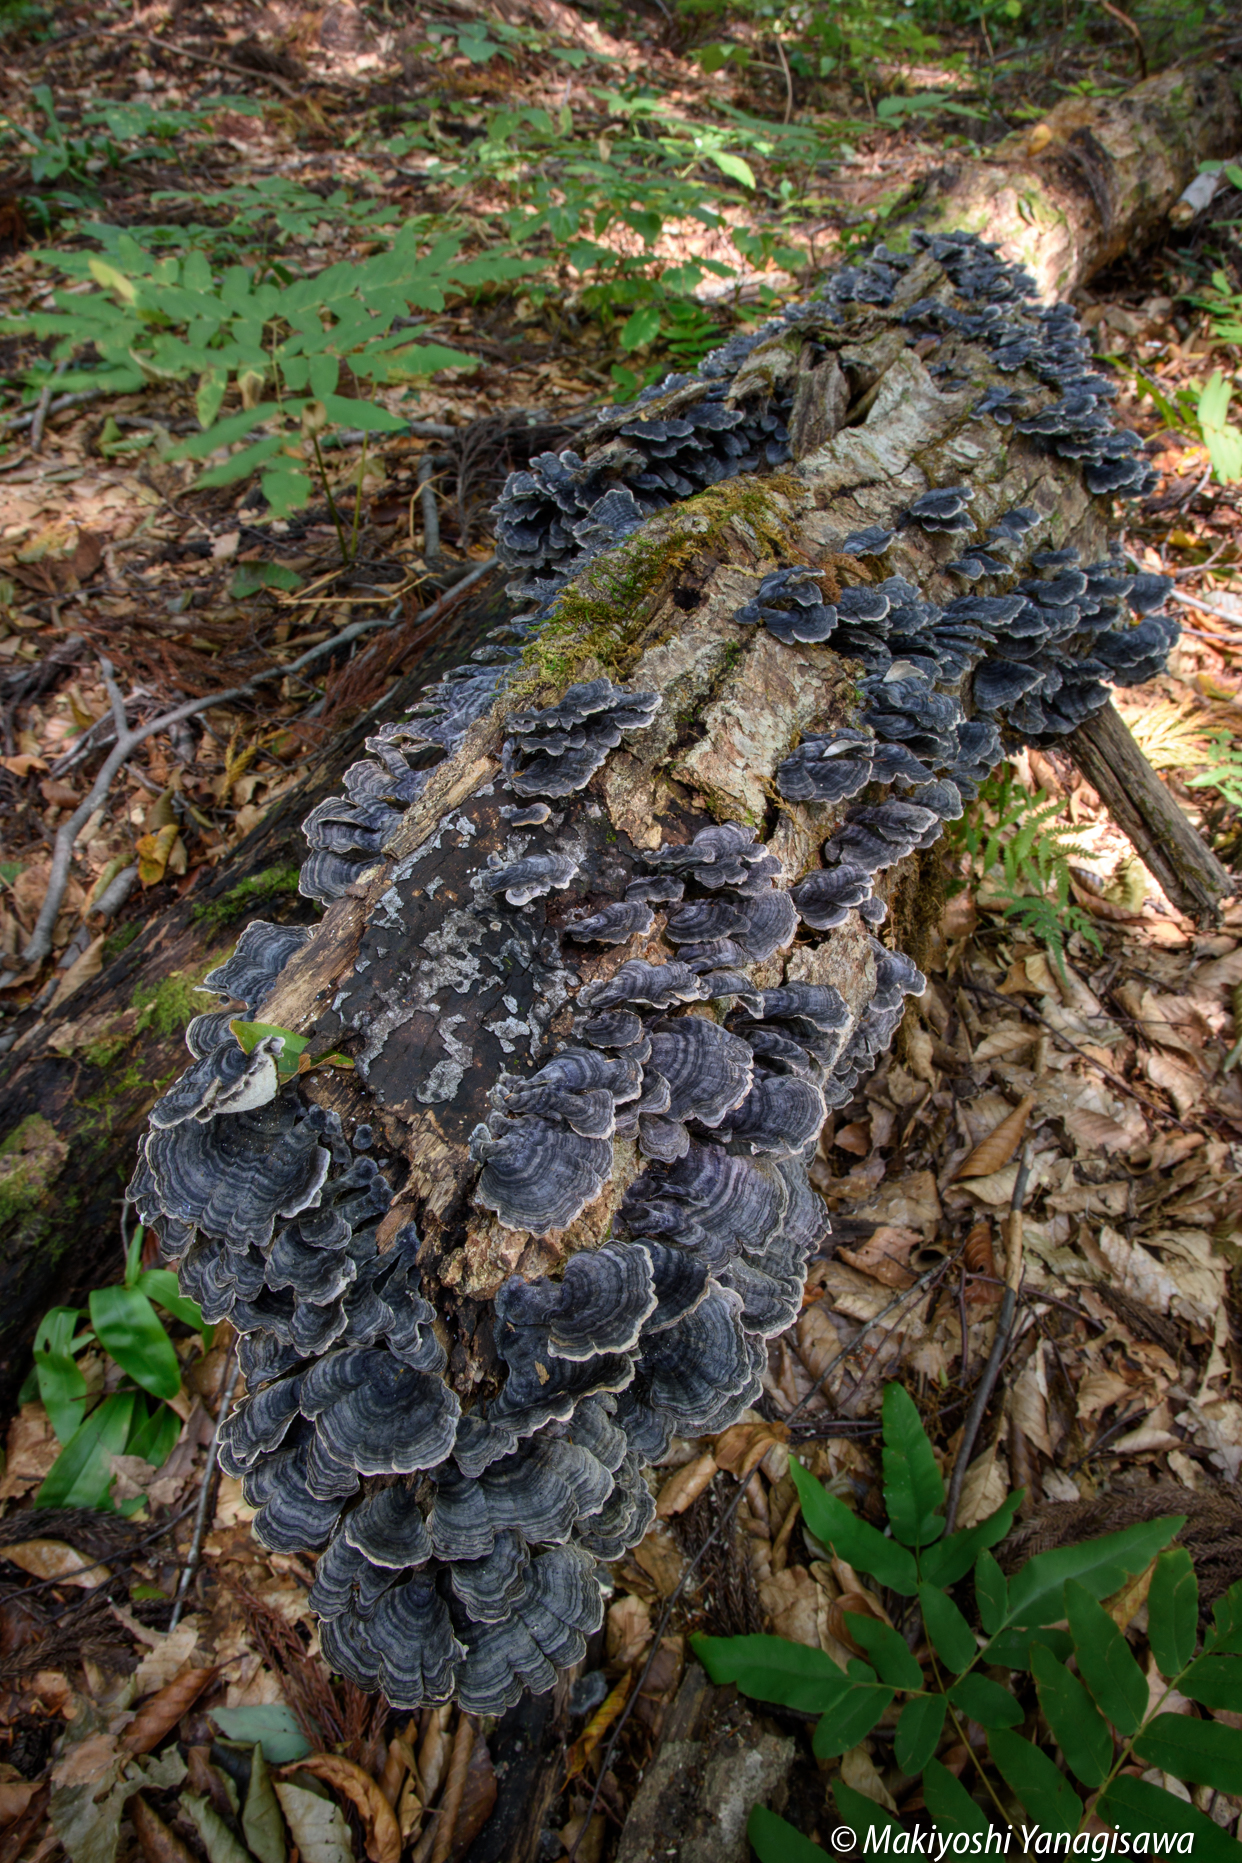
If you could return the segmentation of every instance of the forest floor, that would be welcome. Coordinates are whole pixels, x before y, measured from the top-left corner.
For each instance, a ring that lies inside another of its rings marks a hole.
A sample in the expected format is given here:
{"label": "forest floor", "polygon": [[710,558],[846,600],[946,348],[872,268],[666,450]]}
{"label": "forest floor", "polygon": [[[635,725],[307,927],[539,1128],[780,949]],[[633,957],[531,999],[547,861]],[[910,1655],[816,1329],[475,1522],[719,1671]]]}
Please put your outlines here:
{"label": "forest floor", "polygon": [[[1014,762],[1009,790],[941,855],[944,908],[917,955],[930,977],[888,1060],[825,1129],[815,1170],[839,1246],[813,1269],[801,1321],[774,1349],[764,1405],[719,1439],[677,1444],[658,1475],[658,1525],[616,1571],[605,1629],[551,1711],[545,1857],[609,1858],[684,1671],[689,1632],[771,1630],[842,1655],[840,1597],[861,1581],[804,1540],[787,1460],[793,1443],[815,1472],[873,1506],[882,1387],[907,1383],[948,1468],[996,1328],[1001,1232],[1026,1143],[1025,1274],[999,1392],[971,1449],[960,1526],[1022,1486],[1027,1552],[1100,1521],[1123,1526],[1160,1483],[1182,1490],[1218,1593],[1242,1574],[1242,1309],[1242,901],[1206,931],[1179,917],[1067,759],[1035,752]],[[706,280],[650,351],[620,340],[638,298],[590,307],[564,257],[544,247],[529,279],[429,304],[418,337],[474,357],[387,404],[439,432],[362,437],[342,425],[311,503],[275,517],[247,480],[200,490],[176,443],[198,430],[193,381],[151,376],[136,389],[86,397],[21,384],[49,345],[22,331],[0,337],[0,1044],[95,975],[149,917],[227,861],[319,746],[409,672],[425,607],[455,571],[490,558],[487,509],[506,470],[571,432],[628,372],[684,361],[764,303],[809,287],[816,267],[876,231],[898,188],[944,159],[957,119],[875,121],[849,94],[790,192],[752,134],[744,159],[758,188],[723,196],[718,226],[670,211],[657,233],[613,230],[668,266],[714,259],[734,281]],[[121,1454],[112,1498],[138,1511],[27,1515],[60,1449],[51,1417],[32,1392],[8,1421],[0,1523],[0,1862],[237,1859],[250,1746],[261,1740],[281,1785],[281,1815],[304,1859],[499,1858],[491,1812],[516,1767],[524,1710],[482,1727],[437,1710],[407,1724],[329,1676],[317,1653],[306,1559],[261,1550],[236,1481],[215,1486],[184,1618],[169,1628],[230,1357],[228,1326],[209,1345],[180,1327],[180,1437],[160,1468]],[[381,251],[387,218],[464,225],[465,253],[483,253],[512,197],[503,162],[456,166],[495,109],[540,111],[592,148],[627,133],[616,97],[644,83],[667,111],[709,132],[725,107],[779,119],[781,75],[712,76],[636,14],[628,38],[555,1],[502,12],[524,35],[490,44],[483,14],[445,5],[440,38],[379,8],[215,5],[57,6],[54,39],[34,29],[6,38],[0,112],[14,125],[0,158],[0,315],[19,320],[51,302],[56,270],[42,251],[99,252],[87,229],[228,228],[244,216],[271,264],[311,270]],[[1120,701],[1140,743],[1228,865],[1242,860],[1242,779],[1190,786],[1236,740],[1242,700],[1242,500],[1216,478],[1186,409],[1212,370],[1237,371],[1242,348],[1200,303],[1213,270],[1242,292],[1239,195],[1226,188],[1207,217],[1092,282],[1076,302],[1161,479],[1122,533],[1136,564],[1173,575],[1186,629],[1165,676]],[[133,721],[272,673],[258,692],[145,741],[82,832],[46,963],[21,958],[46,890],[56,829],[83,800],[111,729],[105,656]],[[1120,85],[1127,51],[1071,42],[990,95],[997,135],[1077,84]],[[1047,943],[1013,903],[1030,894],[1042,844],[1062,884],[1069,936]],[[814,1836],[825,1790],[802,1732],[790,1814]],[[988,858],[1035,814],[1043,828],[1008,875]],[[382,620],[301,675],[287,665],[365,620]],[[78,1360],[90,1391],[114,1389],[120,1369],[92,1347]],[[454,1752],[469,1768],[449,1834],[437,1841]],[[419,467],[439,491],[440,557],[428,549]],[[127,138],[100,114],[123,105],[147,127]],[[1124,1627],[1142,1645],[1142,1587],[1126,1601]],[[916,89],[955,87],[958,67],[917,74]],[[748,1484],[734,1526],[715,1532],[739,1478]],[[611,1751],[606,1736],[636,1686],[642,1695]],[[129,890],[105,919],[94,905],[129,873]],[[767,230],[767,257],[735,235]]]}

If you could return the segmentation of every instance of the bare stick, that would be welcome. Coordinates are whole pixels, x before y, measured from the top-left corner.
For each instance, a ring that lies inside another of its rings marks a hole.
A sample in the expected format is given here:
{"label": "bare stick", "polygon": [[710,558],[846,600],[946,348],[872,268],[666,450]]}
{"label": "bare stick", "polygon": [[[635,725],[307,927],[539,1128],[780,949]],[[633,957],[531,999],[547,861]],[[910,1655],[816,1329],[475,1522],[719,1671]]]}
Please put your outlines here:
{"label": "bare stick", "polygon": [[1006,1283],[998,1316],[992,1348],[964,1426],[950,1482],[946,1507],[945,1536],[953,1531],[965,1477],[981,1422],[1003,1362],[1011,1331],[1022,1270],[1022,1212],[1033,1159],[1033,1146],[1029,1139],[1024,1147],[1012,1195],[1008,1225]]}
{"label": "bare stick", "polygon": [[54,382],[63,376],[68,366],[69,357],[64,357],[57,365],[52,377],[45,383],[32,417],[30,440],[31,451],[37,455],[41,449],[45,423],[51,402]]}
{"label": "bare stick", "polygon": [[[140,726],[119,728],[117,738],[86,798],[57,832],[47,892],[34,930],[21,956],[23,968],[43,961],[51,951],[52,935],[68,883],[73,848],[78,834],[93,812],[106,801],[114,776],[142,742],[200,711],[244,698],[272,679],[294,674],[366,632],[399,624],[403,615],[354,622],[331,639],[313,647],[290,664],[275,666],[236,688],[190,700]],[[495,565],[494,557],[482,563],[414,619],[421,624],[436,617],[440,611],[467,590]],[[124,710],[109,661],[101,659],[100,663],[114,713],[124,719]]]}
{"label": "bare stick", "polygon": [[417,478],[419,488],[424,532],[424,544],[423,559],[428,570],[438,570],[442,564],[442,556],[438,510],[433,480],[436,469],[436,459],[427,455],[419,464]]}
{"label": "bare stick", "polygon": [[239,1369],[235,1345],[232,1351],[204,1471],[191,1543],[180,1579],[169,1622],[169,1631],[175,1629],[180,1619],[185,1601],[200,1559],[222,1428],[228,1415]]}

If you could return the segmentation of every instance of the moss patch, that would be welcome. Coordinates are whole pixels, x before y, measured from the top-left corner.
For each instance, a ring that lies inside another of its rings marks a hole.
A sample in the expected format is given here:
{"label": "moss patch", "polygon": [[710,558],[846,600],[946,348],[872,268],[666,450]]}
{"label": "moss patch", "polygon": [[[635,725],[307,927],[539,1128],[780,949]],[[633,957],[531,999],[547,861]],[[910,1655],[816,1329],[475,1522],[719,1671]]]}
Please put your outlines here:
{"label": "moss patch", "polygon": [[141,924],[137,919],[121,926],[106,939],[103,948],[103,960],[105,964],[109,963],[133,943],[141,931]]}
{"label": "moss patch", "polygon": [[527,703],[545,687],[561,688],[592,663],[621,678],[641,651],[640,643],[656,602],[668,579],[695,558],[709,552],[731,524],[763,556],[789,552],[790,498],[801,499],[805,488],[787,475],[773,475],[762,480],[744,474],[698,494],[657,517],[630,541],[601,555],[558,598],[556,610],[526,649],[521,672],[509,692],[509,706]]}
{"label": "moss patch", "polygon": [[239,882],[215,900],[199,902],[191,907],[191,916],[194,921],[211,929],[222,927],[248,912],[255,910],[261,903],[279,896],[298,893],[299,867],[292,865],[269,867]]}
{"label": "moss patch", "polygon": [[139,984],[131,1001],[138,1014],[134,1030],[135,1035],[152,1028],[158,1035],[168,1037],[179,1033],[193,1017],[203,1012],[204,1005],[195,991],[201,976],[189,976],[181,972],[173,972],[156,984]]}
{"label": "moss patch", "polygon": [[59,1175],[67,1160],[69,1147],[46,1118],[39,1114],[30,1114],[0,1144],[0,1226],[29,1214],[39,1206],[44,1193]]}

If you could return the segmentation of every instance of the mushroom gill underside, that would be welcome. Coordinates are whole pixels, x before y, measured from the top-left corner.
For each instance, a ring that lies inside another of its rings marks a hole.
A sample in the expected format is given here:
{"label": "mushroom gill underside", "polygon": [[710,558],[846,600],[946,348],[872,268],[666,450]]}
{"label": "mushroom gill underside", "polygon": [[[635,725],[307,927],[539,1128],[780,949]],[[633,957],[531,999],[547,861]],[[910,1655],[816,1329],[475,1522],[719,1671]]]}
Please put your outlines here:
{"label": "mushroom gill underside", "polygon": [[[233,1020],[261,1021],[291,961],[309,956],[314,930],[255,922],[202,987],[221,1003],[189,1024],[190,1068],[153,1108],[129,1195],[208,1321],[232,1321],[247,1393],[222,1428],[221,1466],[241,1480],[264,1546],[319,1555],[312,1598],[330,1666],[400,1708],[455,1699],[468,1711],[498,1713],[581,1657],[602,1616],[601,1567],[641,1541],[655,1515],[645,1471],[677,1437],[717,1433],[760,1397],[770,1342],[797,1317],[809,1261],[830,1244],[826,1213],[807,1176],[822,1123],[874,1068],[923,979],[910,958],[880,942],[892,872],[961,813],[1008,745],[1055,742],[1106,702],[1109,686],[1151,678],[1176,636],[1161,578],[1130,573],[1117,553],[1083,563],[1047,498],[1012,504],[965,473],[831,539],[829,565],[797,560],[760,575],[728,621],[742,649],[764,637],[796,681],[831,663],[850,698],[842,716],[788,729],[766,779],[769,828],[718,818],[695,796],[664,813],[656,846],[615,827],[601,801],[612,757],[636,759],[668,714],[662,693],[596,676],[544,706],[507,709],[504,688],[575,582],[695,492],[787,462],[793,402],[787,374],[760,364],[801,344],[812,365],[878,329],[945,361],[927,372],[986,459],[988,432],[1012,430],[1029,455],[1075,463],[1081,497],[1140,493],[1148,472],[1135,435],[1117,432],[1071,311],[1037,305],[1026,277],[974,238],[953,234],[837,270],[821,292],[623,409],[598,455],[545,455],[509,480],[497,510],[497,534],[521,613],[400,721],[380,727],[334,797],[309,815],[302,893],[324,903],[365,895],[370,903],[353,965],[315,1025],[357,1061],[342,1111],[309,1079],[282,1077],[279,1033],[243,1050]],[[401,823],[491,719],[499,748],[488,772],[395,855]],[[433,1189],[415,1154],[432,1129],[454,1182]],[[937,578],[912,579],[932,544]],[[991,384],[958,376],[965,355]]]}

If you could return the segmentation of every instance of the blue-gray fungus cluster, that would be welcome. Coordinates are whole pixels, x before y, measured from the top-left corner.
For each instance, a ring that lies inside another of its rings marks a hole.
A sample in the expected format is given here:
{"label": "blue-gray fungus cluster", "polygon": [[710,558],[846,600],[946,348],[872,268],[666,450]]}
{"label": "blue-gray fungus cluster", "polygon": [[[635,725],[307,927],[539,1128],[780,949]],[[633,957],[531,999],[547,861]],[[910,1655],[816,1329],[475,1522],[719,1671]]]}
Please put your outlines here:
{"label": "blue-gray fungus cluster", "polygon": [[[302,892],[323,903],[367,896],[356,949],[315,1029],[355,1056],[353,1101],[279,1079],[280,1034],[243,1053],[230,1020],[261,1017],[292,960],[307,961],[310,930],[255,923],[203,987],[221,1002],[187,1029],[192,1066],[154,1107],[130,1195],[207,1319],[234,1323],[247,1393],[223,1428],[222,1466],[241,1480],[264,1545],[320,1554],[313,1593],[325,1656],[337,1671],[405,1708],[455,1698],[471,1712],[499,1712],[579,1658],[602,1617],[601,1566],[641,1540],[655,1515],[645,1471],[679,1437],[720,1431],[759,1397],[769,1342],[797,1316],[808,1262],[830,1233],[807,1172],[827,1109],[845,1104],[885,1049],[922,977],[908,957],[879,943],[888,869],[935,840],[1013,742],[1055,742],[1105,701],[1108,685],[1149,678],[1173,641],[1161,580],[1039,542],[1049,514],[1018,503],[977,524],[972,484],[944,483],[843,536],[821,568],[794,562],[763,576],[731,622],[744,649],[764,631],[798,657],[826,647],[859,669],[848,720],[808,732],[770,770],[774,789],[822,847],[818,865],[692,799],[650,847],[613,828],[598,798],[613,753],[636,755],[662,716],[662,695],[595,677],[503,720],[493,777],[428,819],[404,853],[397,831],[474,724],[493,717],[515,663],[572,578],[674,500],[790,458],[797,386],[771,359],[773,339],[799,338],[812,366],[880,314],[938,371],[956,389],[965,340],[997,370],[1054,392],[1042,406],[1015,383],[986,386],[967,414],[1078,463],[1089,492],[1135,492],[1147,482],[1135,435],[1115,433],[1071,312],[1034,303],[1028,279],[975,239],[947,235],[837,271],[824,290],[612,417],[611,437],[593,453],[545,455],[509,480],[497,510],[498,542],[527,611],[365,745],[368,755],[309,817]],[[936,600],[884,559],[910,536],[948,538],[937,570],[971,587]]]}

